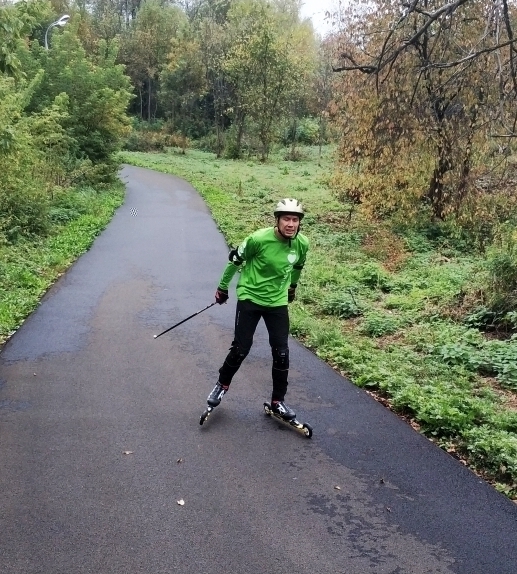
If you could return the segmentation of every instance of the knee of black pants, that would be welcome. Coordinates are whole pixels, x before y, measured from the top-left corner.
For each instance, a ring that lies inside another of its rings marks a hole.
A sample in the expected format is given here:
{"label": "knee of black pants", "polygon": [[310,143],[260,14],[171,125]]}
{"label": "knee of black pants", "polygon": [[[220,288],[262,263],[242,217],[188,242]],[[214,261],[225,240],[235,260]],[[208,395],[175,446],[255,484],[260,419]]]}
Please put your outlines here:
{"label": "knee of black pants", "polygon": [[234,342],[233,342],[229,352],[222,366],[219,370],[219,381],[221,384],[228,385],[231,383],[233,377],[239,369],[249,350],[243,350]]}
{"label": "knee of black pants", "polygon": [[234,368],[238,368],[242,363],[248,354],[250,350],[243,349],[238,345],[234,342],[233,342],[225,361],[230,367]]}
{"label": "knee of black pants", "polygon": [[273,365],[273,369],[283,371],[287,371],[289,368],[289,351],[288,347],[284,348],[272,347]]}

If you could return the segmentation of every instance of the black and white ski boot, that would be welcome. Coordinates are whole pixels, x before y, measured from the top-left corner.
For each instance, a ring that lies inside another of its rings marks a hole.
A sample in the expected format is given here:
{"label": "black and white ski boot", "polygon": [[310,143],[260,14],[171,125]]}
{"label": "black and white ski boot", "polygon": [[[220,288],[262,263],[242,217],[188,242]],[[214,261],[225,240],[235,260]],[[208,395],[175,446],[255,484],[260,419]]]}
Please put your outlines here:
{"label": "black and white ski boot", "polygon": [[208,396],[207,399],[207,408],[201,416],[199,421],[200,425],[203,425],[213,409],[220,404],[221,400],[226,392],[228,391],[229,386],[225,385],[221,385],[218,381],[215,386]]}
{"label": "black and white ski boot", "polygon": [[282,401],[276,401],[271,403],[267,402],[264,403],[264,411],[266,415],[274,417],[291,426],[303,434],[308,438],[311,438],[313,430],[311,426],[307,423],[302,423],[297,420],[295,412]]}

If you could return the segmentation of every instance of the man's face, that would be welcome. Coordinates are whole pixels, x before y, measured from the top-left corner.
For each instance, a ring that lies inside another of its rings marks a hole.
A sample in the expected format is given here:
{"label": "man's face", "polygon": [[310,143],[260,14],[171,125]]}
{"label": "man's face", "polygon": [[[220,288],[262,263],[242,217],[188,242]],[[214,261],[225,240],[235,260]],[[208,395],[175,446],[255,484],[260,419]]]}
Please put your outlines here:
{"label": "man's face", "polygon": [[299,227],[300,221],[299,216],[293,215],[283,215],[279,217],[278,226],[279,230],[283,236],[288,237],[294,237]]}

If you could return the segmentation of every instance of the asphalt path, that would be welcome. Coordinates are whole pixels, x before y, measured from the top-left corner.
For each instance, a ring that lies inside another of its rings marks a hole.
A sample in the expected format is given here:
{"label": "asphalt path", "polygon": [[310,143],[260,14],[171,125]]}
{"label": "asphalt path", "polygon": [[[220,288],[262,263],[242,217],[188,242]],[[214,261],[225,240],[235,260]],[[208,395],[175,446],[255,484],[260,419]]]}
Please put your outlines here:
{"label": "asphalt path", "polygon": [[0,572],[4,574],[170,574],[287,574],[517,574],[517,507],[295,341],[291,341],[290,405],[315,429],[311,440],[263,414],[262,403],[270,398],[270,352],[263,323],[259,325],[253,348],[222,403],[202,427],[199,418],[231,341],[235,302],[234,289],[227,305],[213,307],[157,340],[152,336],[212,302],[215,288],[227,257],[227,247],[202,199],[190,185],[177,177],[126,166],[121,173],[127,184],[127,200],[91,248],[57,283],[0,353]]}

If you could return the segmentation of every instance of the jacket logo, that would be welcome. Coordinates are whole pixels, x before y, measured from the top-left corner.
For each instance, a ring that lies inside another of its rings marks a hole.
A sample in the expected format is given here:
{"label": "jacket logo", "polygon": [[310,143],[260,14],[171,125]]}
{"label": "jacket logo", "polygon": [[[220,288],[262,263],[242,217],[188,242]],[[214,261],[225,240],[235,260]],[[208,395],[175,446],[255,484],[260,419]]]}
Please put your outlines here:
{"label": "jacket logo", "polygon": [[289,253],[287,257],[288,260],[290,264],[294,264],[294,263],[297,259],[297,255],[294,253]]}

